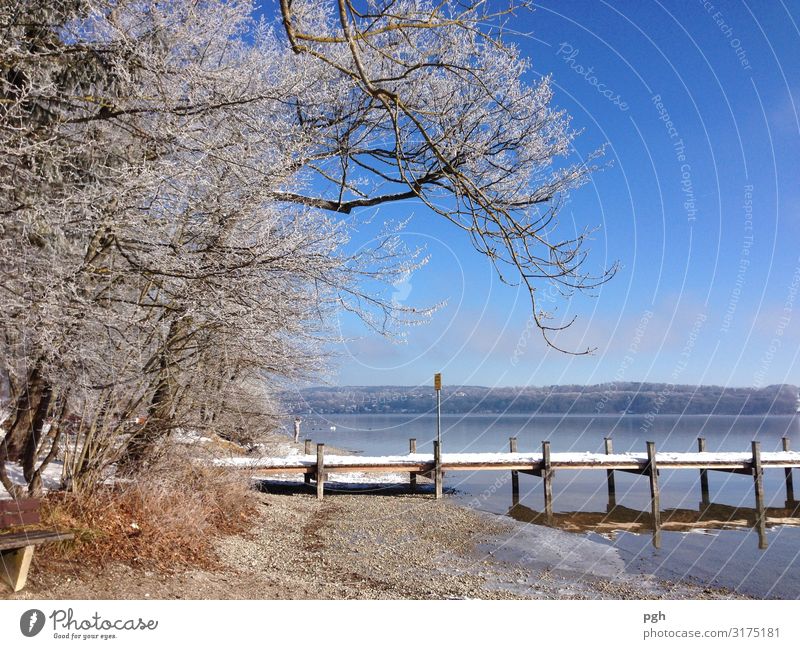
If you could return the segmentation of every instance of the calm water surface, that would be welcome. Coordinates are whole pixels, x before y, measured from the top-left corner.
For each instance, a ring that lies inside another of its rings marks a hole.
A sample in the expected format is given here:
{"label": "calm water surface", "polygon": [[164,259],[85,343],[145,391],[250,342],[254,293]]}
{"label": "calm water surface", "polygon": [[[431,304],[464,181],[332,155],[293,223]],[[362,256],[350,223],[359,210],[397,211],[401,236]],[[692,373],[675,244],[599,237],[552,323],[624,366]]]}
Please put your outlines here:
{"label": "calm water surface", "polygon": [[[765,470],[765,493],[768,510],[767,549],[759,549],[758,535],[752,528],[754,497],[752,477],[718,472],[709,472],[711,508],[701,508],[699,472],[690,470],[660,470],[662,516],[665,522],[660,550],[651,546],[648,481],[644,477],[615,472],[617,507],[609,513],[605,471],[557,471],[554,483],[554,525],[577,534],[586,534],[616,546],[632,571],[646,570],[668,579],[686,577],[707,584],[723,586],[758,597],[800,598],[800,526],[800,514],[792,504],[787,510],[783,468]],[[749,451],[751,440],[760,440],[762,451],[781,450],[781,437],[790,437],[792,449],[800,449],[800,417],[659,416],[650,421],[641,416],[484,415],[445,415],[442,419],[443,452],[507,452],[510,437],[517,436],[519,452],[540,452],[542,440],[550,440],[552,452],[586,451],[603,452],[603,437],[612,437],[615,452],[645,451],[645,441],[652,440],[660,451],[688,452],[697,450],[697,437],[706,437],[708,451]],[[303,437],[372,455],[399,454],[408,452],[408,438],[416,438],[419,452],[431,452],[435,434],[435,417],[426,415],[306,415],[303,424]],[[520,474],[520,501],[513,503],[509,471],[452,472],[445,477],[445,488],[457,499],[473,507],[525,521],[540,521],[539,512],[544,508],[541,479]],[[800,493],[800,471],[795,470],[796,496]]]}

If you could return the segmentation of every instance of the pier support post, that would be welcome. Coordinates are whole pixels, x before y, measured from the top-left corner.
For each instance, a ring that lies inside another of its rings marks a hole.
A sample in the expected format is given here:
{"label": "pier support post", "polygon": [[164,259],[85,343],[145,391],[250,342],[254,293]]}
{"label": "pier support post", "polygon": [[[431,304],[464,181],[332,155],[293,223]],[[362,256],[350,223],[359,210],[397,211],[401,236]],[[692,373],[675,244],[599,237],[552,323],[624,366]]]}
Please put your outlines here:
{"label": "pier support post", "polygon": [[[304,455],[312,455],[313,452],[312,447],[312,439],[304,439]],[[304,475],[304,484],[310,484],[312,476],[309,472]]]}
{"label": "pier support post", "polygon": [[323,500],[325,475],[324,470],[324,444],[320,443],[317,446],[316,484],[317,500]]}
{"label": "pier support post", "polygon": [[[608,511],[616,507],[615,480],[614,471],[610,468],[607,472],[608,500]],[[606,437],[604,440],[605,455],[613,454],[613,443],[611,439]]]}
{"label": "pier support post", "polygon": [[[416,492],[417,478],[417,472],[410,472],[410,491],[412,494]],[[409,454],[416,454],[417,450],[416,445],[416,439],[412,437],[409,441]]]}
{"label": "pier support post", "polygon": [[442,480],[443,482],[441,459],[441,453],[439,441],[434,441],[434,458],[435,498],[440,500],[442,496]]}
{"label": "pier support post", "polygon": [[[709,485],[708,478],[708,469],[701,469],[700,472],[701,494],[701,499],[700,508],[703,509],[710,505]],[[706,452],[706,440],[702,437],[698,437],[698,452]]]}
{"label": "pier support post", "polygon": [[759,538],[759,549],[765,549],[767,546],[766,531],[766,518],[763,483],[763,471],[761,463],[760,448],[760,442],[756,441],[752,441],[751,445],[752,449],[752,469],[754,481],[756,508],[756,526]]}
{"label": "pier support post", "polygon": [[[519,502],[519,475],[517,470],[511,470],[512,496],[512,504],[516,506]],[[509,440],[510,452],[513,453],[517,453],[517,438],[512,436]]]}
{"label": "pier support post", "polygon": [[[794,508],[796,504],[794,496],[793,485],[792,467],[785,467],[785,474],[786,496],[786,503],[785,507],[788,509]],[[790,442],[788,437],[782,437],[782,447],[783,451],[790,451]]]}
{"label": "pier support post", "polygon": [[548,524],[552,521],[553,515],[553,502],[552,487],[553,471],[551,467],[550,441],[542,441],[543,460],[542,467],[542,475],[544,487],[545,513]]}
{"label": "pier support post", "polygon": [[661,544],[660,496],[658,480],[658,469],[656,461],[656,456],[655,443],[647,441],[647,471],[649,478],[651,497],[651,510],[653,525],[653,544],[656,549],[660,548]]}

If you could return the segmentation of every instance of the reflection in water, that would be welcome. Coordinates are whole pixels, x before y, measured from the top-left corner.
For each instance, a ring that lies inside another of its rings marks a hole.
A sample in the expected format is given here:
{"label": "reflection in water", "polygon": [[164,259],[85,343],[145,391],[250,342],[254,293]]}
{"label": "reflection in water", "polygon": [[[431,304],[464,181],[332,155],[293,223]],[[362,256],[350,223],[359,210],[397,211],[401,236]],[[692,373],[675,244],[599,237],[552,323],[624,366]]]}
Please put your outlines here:
{"label": "reflection in water", "polygon": [[[699,510],[679,509],[669,509],[661,511],[661,530],[683,532],[719,529],[755,529],[759,537],[759,549],[767,548],[766,528],[784,525],[800,527],[800,501],[789,501],[782,508],[766,507],[764,524],[760,526],[757,508],[738,507],[715,503],[699,503]],[[614,539],[615,533],[622,531],[636,533],[650,532],[656,535],[652,512],[636,510],[618,505],[609,505],[606,512],[559,512],[548,515],[525,506],[516,501],[508,511],[508,515],[519,521],[555,527],[569,532],[582,533],[591,531],[602,534]]]}

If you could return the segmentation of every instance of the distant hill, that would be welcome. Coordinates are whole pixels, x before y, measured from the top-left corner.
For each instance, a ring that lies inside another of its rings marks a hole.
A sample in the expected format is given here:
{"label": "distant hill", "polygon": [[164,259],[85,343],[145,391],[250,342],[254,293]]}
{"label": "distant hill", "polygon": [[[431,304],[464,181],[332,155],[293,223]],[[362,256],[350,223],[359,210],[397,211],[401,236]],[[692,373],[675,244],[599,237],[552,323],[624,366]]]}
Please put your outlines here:
{"label": "distant hill", "polygon": [[[655,383],[620,382],[588,386],[572,385],[537,387],[513,387],[491,388],[479,386],[445,386],[442,396],[442,413],[519,413],[588,414],[737,414],[748,415],[771,414],[792,414],[798,411],[798,387],[791,385],[774,385],[761,388],[725,388],[717,386],[698,386]],[[358,413],[426,413],[435,411],[435,397],[432,387],[384,386],[351,386],[347,387],[313,387],[283,394],[283,402],[289,412],[329,414]]]}

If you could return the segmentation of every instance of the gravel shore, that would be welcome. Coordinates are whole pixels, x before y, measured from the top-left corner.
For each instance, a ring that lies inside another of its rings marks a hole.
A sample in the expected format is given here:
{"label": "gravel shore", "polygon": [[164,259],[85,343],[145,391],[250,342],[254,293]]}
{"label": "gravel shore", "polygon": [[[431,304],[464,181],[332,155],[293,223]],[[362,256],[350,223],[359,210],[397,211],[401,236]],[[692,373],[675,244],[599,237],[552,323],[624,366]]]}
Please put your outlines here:
{"label": "gravel shore", "polygon": [[211,571],[192,570],[168,574],[115,564],[91,573],[73,564],[59,577],[33,567],[27,589],[11,597],[25,599],[417,599],[505,598],[570,599],[728,598],[732,595],[723,591],[684,584],[667,583],[651,576],[626,574],[612,548],[563,531],[515,522],[509,519],[464,508],[445,499],[436,502],[429,494],[410,495],[391,491],[375,493],[335,493],[320,502],[301,488],[275,493],[251,492],[258,509],[256,523],[248,535],[224,538],[216,542],[221,568]]}

